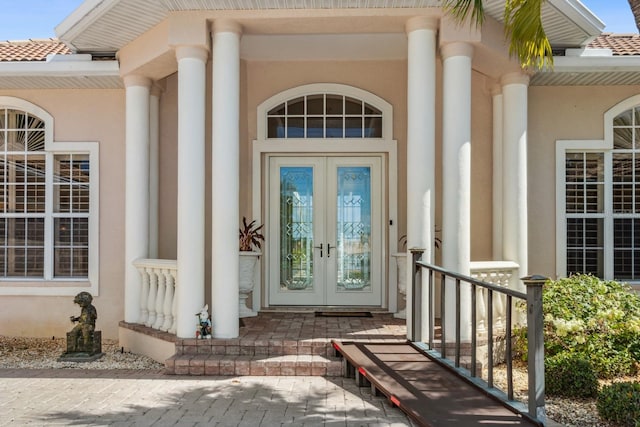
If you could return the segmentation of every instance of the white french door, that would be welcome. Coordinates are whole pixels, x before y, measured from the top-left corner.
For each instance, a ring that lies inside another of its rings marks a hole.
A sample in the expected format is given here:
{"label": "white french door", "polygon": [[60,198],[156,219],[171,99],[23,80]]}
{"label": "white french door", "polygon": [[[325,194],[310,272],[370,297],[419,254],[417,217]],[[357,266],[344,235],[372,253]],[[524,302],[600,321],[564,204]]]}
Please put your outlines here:
{"label": "white french door", "polygon": [[382,301],[382,235],[383,231],[382,212],[382,178],[380,157],[271,157],[269,161],[269,204],[270,208],[268,238],[269,242],[269,304],[274,305],[353,305],[380,306]]}

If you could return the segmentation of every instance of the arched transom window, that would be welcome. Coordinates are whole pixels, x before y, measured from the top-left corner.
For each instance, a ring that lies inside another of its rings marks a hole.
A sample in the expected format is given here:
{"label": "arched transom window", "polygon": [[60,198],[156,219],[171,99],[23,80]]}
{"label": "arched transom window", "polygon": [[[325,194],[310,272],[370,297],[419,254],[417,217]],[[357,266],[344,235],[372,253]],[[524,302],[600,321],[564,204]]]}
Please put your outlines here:
{"label": "arched transom window", "polygon": [[349,96],[332,93],[317,93],[295,97],[285,101],[267,111],[267,138],[271,139],[314,138],[383,138],[383,114],[381,110],[362,100]]}

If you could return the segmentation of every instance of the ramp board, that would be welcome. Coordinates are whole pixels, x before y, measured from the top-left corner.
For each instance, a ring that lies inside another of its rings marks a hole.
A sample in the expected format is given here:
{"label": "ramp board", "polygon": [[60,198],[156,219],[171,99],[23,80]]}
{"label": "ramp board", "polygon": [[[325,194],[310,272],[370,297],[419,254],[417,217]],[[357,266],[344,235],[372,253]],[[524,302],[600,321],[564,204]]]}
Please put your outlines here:
{"label": "ramp board", "polygon": [[496,425],[503,426],[539,426],[540,424],[512,411],[477,387],[469,383],[448,369],[442,366],[408,343],[369,343],[341,342],[333,340],[334,347],[344,358],[346,376],[353,374],[360,385],[371,384],[373,393],[381,392],[421,426],[438,427],[455,427]]}

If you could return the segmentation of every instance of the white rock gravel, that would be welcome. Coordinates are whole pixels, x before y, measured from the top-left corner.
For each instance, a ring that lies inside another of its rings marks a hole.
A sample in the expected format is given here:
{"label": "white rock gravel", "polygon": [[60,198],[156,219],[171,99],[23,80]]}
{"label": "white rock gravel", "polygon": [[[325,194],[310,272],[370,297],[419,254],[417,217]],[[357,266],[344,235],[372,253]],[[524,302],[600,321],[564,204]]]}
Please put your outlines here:
{"label": "white rock gravel", "polygon": [[37,338],[9,337],[0,335],[0,368],[11,369],[19,368],[36,369],[58,368],[69,369],[132,369],[136,370],[147,369],[157,370],[164,369],[163,365],[147,357],[121,351],[121,348],[116,340],[103,340],[102,349],[104,356],[94,362],[61,362],[57,360],[66,350],[66,338],[55,338],[49,339]]}
{"label": "white rock gravel", "polygon": [[[104,356],[97,361],[83,363],[61,362],[57,360],[66,349],[66,338],[54,338],[50,339],[36,338],[10,337],[0,335],[0,369],[45,369],[50,368],[73,369],[114,369],[159,370],[164,369],[163,365],[147,357],[122,351],[116,340],[103,340],[102,347]],[[546,404],[547,416],[557,422],[568,427],[615,427],[614,425],[601,420],[597,413],[595,399],[567,399],[546,397]],[[526,402],[527,373],[523,366],[514,366],[514,393],[517,399]],[[505,389],[506,379],[505,371],[497,367],[494,373],[494,379],[496,386]]]}

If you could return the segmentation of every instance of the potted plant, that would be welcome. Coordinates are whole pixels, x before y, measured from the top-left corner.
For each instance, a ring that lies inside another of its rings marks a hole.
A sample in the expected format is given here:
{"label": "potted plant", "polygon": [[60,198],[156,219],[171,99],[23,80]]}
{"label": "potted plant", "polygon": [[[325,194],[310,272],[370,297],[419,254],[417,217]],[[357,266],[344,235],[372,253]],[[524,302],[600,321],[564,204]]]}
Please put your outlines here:
{"label": "potted plant", "polygon": [[[247,307],[247,299],[254,287],[254,279],[255,269],[258,259],[261,254],[260,250],[262,242],[264,242],[264,236],[261,232],[265,224],[257,225],[255,219],[248,224],[246,217],[243,217],[242,226],[239,230],[239,248],[240,252],[239,283],[239,317],[252,317],[257,316],[257,312]],[[254,304],[258,303],[254,301]]]}

